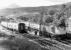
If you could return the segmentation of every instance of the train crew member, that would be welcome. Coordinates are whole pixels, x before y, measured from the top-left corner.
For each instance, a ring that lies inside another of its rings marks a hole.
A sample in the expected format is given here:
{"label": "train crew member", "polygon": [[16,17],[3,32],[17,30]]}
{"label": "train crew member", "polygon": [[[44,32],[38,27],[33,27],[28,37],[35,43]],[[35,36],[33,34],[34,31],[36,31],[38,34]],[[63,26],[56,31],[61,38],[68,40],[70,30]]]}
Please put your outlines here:
{"label": "train crew member", "polygon": [[36,36],[38,32],[36,31],[38,30],[35,30],[35,34]]}

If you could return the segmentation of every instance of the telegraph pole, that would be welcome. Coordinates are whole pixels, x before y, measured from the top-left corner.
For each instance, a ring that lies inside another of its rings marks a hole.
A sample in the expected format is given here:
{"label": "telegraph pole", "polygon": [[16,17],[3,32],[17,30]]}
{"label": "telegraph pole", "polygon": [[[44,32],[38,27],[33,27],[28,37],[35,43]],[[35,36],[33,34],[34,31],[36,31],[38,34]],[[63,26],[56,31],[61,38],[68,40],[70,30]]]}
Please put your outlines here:
{"label": "telegraph pole", "polygon": [[42,29],[43,28],[41,28],[43,24],[43,20],[44,14],[44,9],[41,9],[40,16],[41,14],[40,21],[40,26],[39,31],[40,29],[39,33],[41,36],[42,32],[41,33]]}

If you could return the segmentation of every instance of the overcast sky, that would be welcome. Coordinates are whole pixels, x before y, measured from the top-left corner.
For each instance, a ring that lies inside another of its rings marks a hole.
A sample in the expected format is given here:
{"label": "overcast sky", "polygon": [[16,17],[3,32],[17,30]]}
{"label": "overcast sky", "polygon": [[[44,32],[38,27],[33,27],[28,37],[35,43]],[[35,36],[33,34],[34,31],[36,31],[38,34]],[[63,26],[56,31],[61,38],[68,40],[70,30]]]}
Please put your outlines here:
{"label": "overcast sky", "polygon": [[32,5],[32,7],[39,6],[47,6],[51,5],[60,4],[68,2],[71,2],[71,0],[0,0],[0,9],[7,8],[7,7],[11,7],[12,8],[21,6],[24,7],[29,7],[27,6],[31,7]]}

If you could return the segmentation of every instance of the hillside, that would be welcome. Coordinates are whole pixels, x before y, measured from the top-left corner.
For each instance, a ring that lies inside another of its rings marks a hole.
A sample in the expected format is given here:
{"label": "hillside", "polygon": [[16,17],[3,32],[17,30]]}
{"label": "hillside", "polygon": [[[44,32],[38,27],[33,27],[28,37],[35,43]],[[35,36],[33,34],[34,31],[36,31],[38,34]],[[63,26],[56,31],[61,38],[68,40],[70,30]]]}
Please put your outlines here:
{"label": "hillside", "polygon": [[[60,5],[47,6],[33,7],[26,7],[12,8],[7,8],[0,11],[0,16],[2,16],[7,17],[8,15],[8,19],[10,15],[12,19],[14,16],[16,19],[20,19],[24,21],[28,21],[38,23],[40,23],[41,16],[43,16],[43,18],[42,22],[43,20],[43,24],[49,25],[53,23],[55,23],[56,18],[58,20],[59,17],[64,17],[62,16],[66,17],[70,17],[71,15],[71,3],[68,3]],[[43,12],[43,15],[42,14],[41,12]],[[67,8],[69,9],[66,9]]]}

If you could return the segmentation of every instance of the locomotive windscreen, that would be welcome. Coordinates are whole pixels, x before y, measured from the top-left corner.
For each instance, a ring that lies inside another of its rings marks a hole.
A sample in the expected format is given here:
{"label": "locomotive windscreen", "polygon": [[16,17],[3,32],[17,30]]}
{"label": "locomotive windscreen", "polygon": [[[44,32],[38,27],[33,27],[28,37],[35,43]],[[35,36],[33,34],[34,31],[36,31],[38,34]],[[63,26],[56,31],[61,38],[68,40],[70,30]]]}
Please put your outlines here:
{"label": "locomotive windscreen", "polygon": [[18,25],[18,29],[19,33],[26,33],[27,32],[25,26],[25,24],[23,23],[19,23]]}

